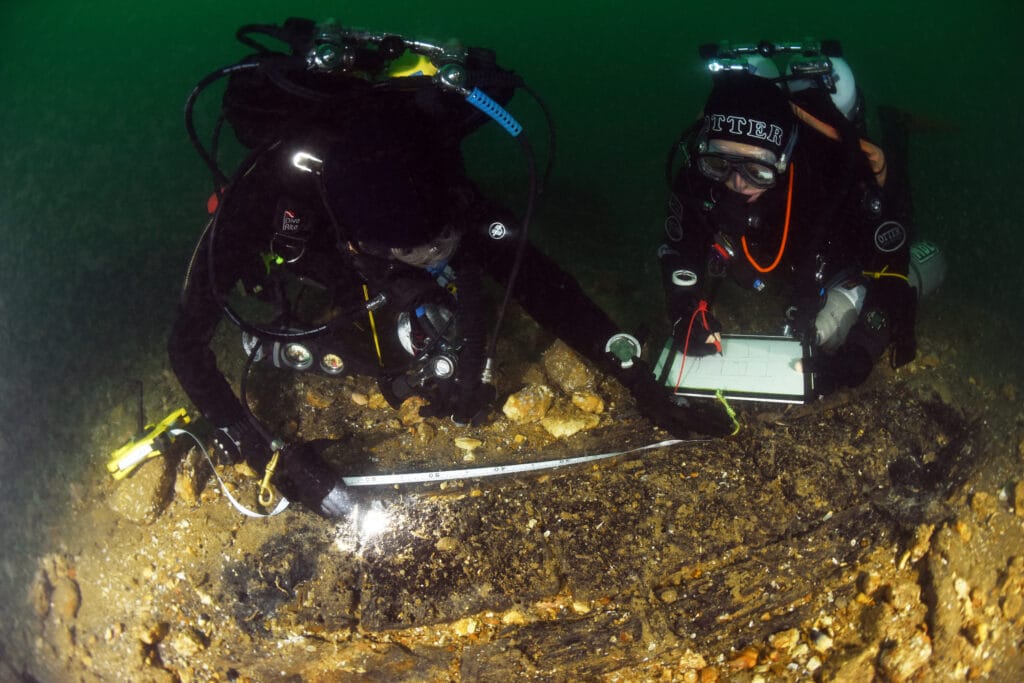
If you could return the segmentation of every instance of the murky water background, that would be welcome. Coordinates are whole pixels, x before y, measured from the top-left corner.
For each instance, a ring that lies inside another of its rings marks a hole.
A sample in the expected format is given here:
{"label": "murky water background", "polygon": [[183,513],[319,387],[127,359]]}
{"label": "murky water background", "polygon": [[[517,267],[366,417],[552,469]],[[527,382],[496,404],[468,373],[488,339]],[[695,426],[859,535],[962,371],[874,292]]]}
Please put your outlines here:
{"label": "murky water background", "polygon": [[[356,26],[491,47],[544,97],[558,124],[556,173],[535,225],[535,236],[630,328],[661,315],[653,258],[664,198],[662,167],[669,143],[698,111],[708,86],[695,55],[696,45],[714,40],[840,38],[870,105],[889,104],[912,113],[911,167],[918,235],[938,242],[947,252],[951,270],[943,290],[924,314],[953,337],[978,336],[978,367],[1020,380],[1024,313],[1017,158],[1024,145],[1024,102],[1015,77],[1024,8],[1011,1],[941,8],[923,1],[854,3],[824,12],[820,3],[734,3],[687,8],[681,3],[476,3],[184,2],[147,5],[121,0],[94,7],[70,2],[9,2],[0,7],[0,188],[0,511],[3,515],[1,594],[17,593],[29,570],[18,561],[50,543],[65,501],[102,467],[105,454],[86,439],[115,406],[128,405],[130,379],[159,376],[179,282],[202,221],[210,180],[188,143],[180,117],[184,99],[199,77],[244,55],[233,33],[243,23],[282,21],[286,16],[334,17]],[[498,133],[474,141],[474,163],[486,182],[510,177],[525,187],[518,150]],[[509,108],[523,120],[540,155],[545,135],[536,105],[518,97]],[[149,396],[150,417],[163,412],[165,398]],[[515,191],[506,197],[518,209]]]}

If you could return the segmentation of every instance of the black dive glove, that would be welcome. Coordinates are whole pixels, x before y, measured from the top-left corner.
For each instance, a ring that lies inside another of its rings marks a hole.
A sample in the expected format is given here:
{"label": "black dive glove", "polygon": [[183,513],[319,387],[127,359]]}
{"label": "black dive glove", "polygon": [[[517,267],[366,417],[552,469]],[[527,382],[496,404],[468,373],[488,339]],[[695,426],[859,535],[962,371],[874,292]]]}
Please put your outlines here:
{"label": "black dive glove", "polygon": [[797,298],[796,302],[785,313],[791,336],[811,346],[817,345],[817,335],[816,322],[818,314],[824,305],[826,299],[822,293],[808,294]]}
{"label": "black dive glove", "polygon": [[452,414],[452,421],[459,426],[476,426],[482,424],[486,421],[489,411],[496,397],[496,388],[492,384],[481,382],[475,387],[466,391],[460,391],[455,410]]}
{"label": "black dive glove", "polygon": [[815,394],[819,396],[827,396],[842,387],[854,387],[864,383],[873,368],[875,360],[865,347],[855,343],[848,342],[839,348],[834,354],[815,356],[803,362],[804,372],[812,372],[814,376],[813,385]]}
{"label": "black dive glove", "polygon": [[630,367],[617,370],[613,374],[632,394],[644,416],[677,438],[686,438],[694,434],[714,436],[725,436],[733,433],[734,427],[731,419],[725,411],[718,406],[710,406],[690,401],[688,405],[678,406],[672,402],[669,389],[658,383],[646,362],[635,356]]}
{"label": "black dive glove", "polygon": [[430,403],[420,408],[419,413],[421,417],[451,418],[457,426],[481,425],[486,419],[490,408],[496,396],[496,390],[493,385],[478,381],[474,387],[461,387],[452,382],[445,382],[429,398]]}
{"label": "black dive glove", "polygon": [[708,309],[706,302],[702,300],[688,313],[679,317],[673,325],[673,337],[680,351],[685,350],[687,356],[694,357],[711,355],[722,351],[720,337],[722,325]]}
{"label": "black dive glove", "polygon": [[212,441],[212,448],[219,463],[227,465],[239,463],[244,460],[257,469],[265,467],[271,456],[271,449],[265,438],[260,434],[248,419],[243,418],[229,426],[219,428],[215,430]]}
{"label": "black dive glove", "polygon": [[337,472],[327,465],[317,451],[317,444],[313,442],[303,442],[288,446],[281,453],[279,463],[277,467],[280,477],[276,484],[279,489],[287,498],[301,503],[310,509],[327,518],[335,518],[347,516],[355,506],[355,501]]}

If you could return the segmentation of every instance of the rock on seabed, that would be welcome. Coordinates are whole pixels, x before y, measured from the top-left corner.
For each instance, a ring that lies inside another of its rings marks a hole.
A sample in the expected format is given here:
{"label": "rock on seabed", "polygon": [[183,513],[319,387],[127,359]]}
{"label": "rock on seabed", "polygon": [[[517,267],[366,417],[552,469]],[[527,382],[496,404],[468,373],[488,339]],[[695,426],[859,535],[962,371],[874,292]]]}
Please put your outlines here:
{"label": "rock on seabed", "polygon": [[509,396],[502,409],[506,417],[513,422],[519,424],[537,422],[543,419],[554,402],[554,393],[551,388],[543,384],[533,384]]}

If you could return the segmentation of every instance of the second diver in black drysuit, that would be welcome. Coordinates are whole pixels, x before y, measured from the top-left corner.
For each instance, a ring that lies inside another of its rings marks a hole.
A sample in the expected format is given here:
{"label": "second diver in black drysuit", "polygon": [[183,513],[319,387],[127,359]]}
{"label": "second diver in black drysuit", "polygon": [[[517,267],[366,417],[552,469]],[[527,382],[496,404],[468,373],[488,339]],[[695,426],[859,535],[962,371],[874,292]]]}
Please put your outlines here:
{"label": "second diver in black drysuit", "polygon": [[[484,285],[485,277],[512,288],[510,294],[539,324],[628,387],[644,414],[673,433],[728,433],[732,423],[715,409],[674,407],[644,362],[620,363],[606,351],[607,341],[619,332],[618,326],[583,292],[575,280],[521,235],[521,222],[485,197],[466,175],[460,146],[463,138],[488,120],[461,97],[426,86],[381,87],[361,76],[332,74],[329,102],[316,101],[287,118],[250,106],[257,99],[273,112],[273,97],[244,90],[267,85],[256,70],[233,79],[225,97],[225,111],[236,120],[236,135],[255,150],[219,195],[219,207],[194,252],[169,345],[171,364],[188,397],[215,429],[214,446],[223,458],[243,458],[261,472],[280,446],[244,405],[220,371],[210,344],[218,325],[225,316],[243,328],[251,361],[267,357],[276,365],[332,375],[352,372],[375,376],[385,397],[395,406],[414,393],[430,400],[422,414],[467,424],[484,418],[495,391],[484,379],[494,339],[488,339],[493,312]],[[328,517],[346,514],[353,502],[339,475],[307,442],[281,448],[275,483],[285,495]],[[490,83],[498,101],[510,99],[518,77],[496,66],[485,51],[469,53],[470,74]],[[264,326],[250,322],[226,303],[238,283],[250,294],[276,304],[277,318]],[[301,302],[288,295],[297,282],[327,304],[328,322],[307,319]],[[387,365],[372,342],[387,345],[397,330],[404,352],[402,363]],[[259,114],[244,121],[239,113],[247,106]]]}

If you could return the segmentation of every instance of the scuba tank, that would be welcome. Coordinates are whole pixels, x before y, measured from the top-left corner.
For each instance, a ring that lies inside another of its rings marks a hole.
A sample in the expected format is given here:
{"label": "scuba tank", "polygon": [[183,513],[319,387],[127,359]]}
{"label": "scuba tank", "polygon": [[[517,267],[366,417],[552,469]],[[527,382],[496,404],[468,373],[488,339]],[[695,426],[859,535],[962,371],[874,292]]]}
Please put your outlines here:
{"label": "scuba tank", "polygon": [[724,42],[699,46],[699,55],[712,73],[743,71],[771,80],[785,83],[791,93],[821,86],[829,94],[837,109],[851,121],[855,122],[862,116],[860,95],[851,68],[842,55],[842,47],[838,41],[805,39],[801,41],[761,41],[755,44],[735,44]]}
{"label": "scuba tank", "polygon": [[859,317],[866,295],[866,288],[859,279],[845,278],[839,283],[827,289],[826,301],[815,320],[816,335],[815,344],[827,352],[833,352],[844,342],[848,333]]}
{"label": "scuba tank", "polygon": [[947,264],[945,256],[939,247],[930,241],[922,240],[912,244],[910,248],[910,257],[908,279],[911,286],[916,292],[919,300],[935,292],[944,281],[947,270]]}
{"label": "scuba tank", "polygon": [[[866,286],[856,278],[844,278],[839,283],[827,288],[826,301],[816,318],[816,345],[828,352],[835,351],[845,340],[850,330],[857,320],[862,309],[866,293]],[[934,293],[944,281],[947,267],[945,256],[938,246],[928,241],[918,241],[911,245],[908,280],[919,300]]]}

